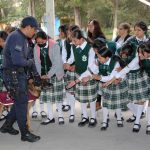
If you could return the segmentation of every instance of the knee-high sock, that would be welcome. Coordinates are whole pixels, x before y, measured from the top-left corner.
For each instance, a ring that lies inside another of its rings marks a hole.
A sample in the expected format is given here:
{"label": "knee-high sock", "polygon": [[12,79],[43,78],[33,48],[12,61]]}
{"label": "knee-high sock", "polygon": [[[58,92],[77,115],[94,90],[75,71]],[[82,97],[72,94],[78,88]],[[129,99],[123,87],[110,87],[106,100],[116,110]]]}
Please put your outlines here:
{"label": "knee-high sock", "polygon": [[103,122],[107,123],[108,113],[108,109],[105,107],[104,106],[102,110],[103,112]]}
{"label": "knee-high sock", "polygon": [[66,94],[67,105],[71,105],[71,101],[73,97],[74,100],[74,96],[68,92]]}
{"label": "knee-high sock", "polygon": [[37,112],[36,102],[35,102],[32,107],[33,111],[33,112]]}
{"label": "knee-high sock", "polygon": [[74,115],[75,113],[75,97],[74,96],[70,94],[70,107],[71,107],[70,111],[70,115]]}
{"label": "knee-high sock", "polygon": [[43,111],[45,111],[44,108],[44,103],[40,103],[40,109],[41,113]]}
{"label": "knee-high sock", "polygon": [[127,106],[132,112],[134,115],[135,116],[136,116],[137,110],[137,104],[132,103],[128,103]]}
{"label": "knee-high sock", "polygon": [[[147,121],[148,121],[147,125],[150,125],[150,107],[148,107],[147,110]],[[150,130],[150,127],[148,127],[148,130]]]}
{"label": "knee-high sock", "polygon": [[90,102],[90,106],[91,114],[91,118],[96,118],[96,102],[94,101],[95,102]]}
{"label": "knee-high sock", "polygon": [[145,113],[148,107],[149,100],[147,100],[146,102],[145,100],[143,111]]}
{"label": "knee-high sock", "polygon": [[121,113],[121,109],[116,109],[117,120],[121,120],[121,115],[122,117]]}
{"label": "knee-high sock", "polygon": [[143,109],[144,106],[142,105],[137,105],[137,110],[136,117],[135,124],[139,124],[140,123],[140,119]]}
{"label": "knee-high sock", "polygon": [[47,104],[48,117],[50,120],[54,118],[53,111],[53,104],[49,102]]}
{"label": "knee-high sock", "polygon": [[86,103],[81,103],[81,109],[83,116],[83,117],[88,118],[87,113],[87,107]]}
{"label": "knee-high sock", "polygon": [[62,103],[57,103],[56,106],[57,104],[58,113],[58,117],[63,117],[62,108]]}

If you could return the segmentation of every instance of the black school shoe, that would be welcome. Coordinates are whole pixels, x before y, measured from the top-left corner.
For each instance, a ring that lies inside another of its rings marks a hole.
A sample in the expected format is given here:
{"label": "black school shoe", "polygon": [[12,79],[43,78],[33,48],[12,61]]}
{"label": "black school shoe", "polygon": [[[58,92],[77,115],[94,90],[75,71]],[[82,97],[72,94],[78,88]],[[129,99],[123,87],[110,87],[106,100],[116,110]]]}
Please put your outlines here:
{"label": "black school shoe", "polygon": [[52,119],[47,118],[47,120],[42,122],[41,121],[41,125],[47,125],[51,123],[55,123],[55,119],[54,118]]}
{"label": "black school shoe", "polygon": [[64,123],[64,118],[62,117],[58,117],[58,119],[59,125],[63,125]]}
{"label": "black school shoe", "polygon": [[142,119],[145,118],[146,115],[143,111],[140,118]]}
{"label": "black school shoe", "polygon": [[28,131],[28,132],[25,133],[27,134],[22,135],[21,138],[22,141],[32,142],[36,142],[40,140],[41,139],[40,136],[35,135]]}
{"label": "black school shoe", "polygon": [[101,131],[103,131],[107,130],[108,126],[109,126],[108,122],[106,123],[107,122],[102,122],[102,125],[105,125],[101,127]]}
{"label": "black school shoe", "polygon": [[138,133],[141,127],[141,125],[140,124],[134,124],[134,127],[136,125],[138,126],[138,128],[134,128],[133,126],[133,130],[131,131]]}
{"label": "black school shoe", "polygon": [[150,130],[147,129],[150,127],[150,125],[147,125],[146,129],[147,127],[146,132],[147,133],[145,134],[150,135]]}
{"label": "black school shoe", "polygon": [[0,129],[0,132],[3,133],[8,133],[12,135],[16,135],[19,134],[19,131],[13,128],[12,123],[10,121],[6,120]]}
{"label": "black school shoe", "polygon": [[117,127],[123,127],[123,121],[121,120],[117,120]]}
{"label": "black school shoe", "polygon": [[83,117],[81,121],[81,122],[78,123],[79,128],[80,127],[83,127],[87,124],[89,123],[89,119],[84,117]]}
{"label": "black school shoe", "polygon": [[47,116],[47,115],[45,111],[41,111],[40,113],[42,118],[46,118]]}
{"label": "black school shoe", "polygon": [[94,118],[90,118],[89,124],[88,127],[92,128],[96,126],[97,122],[98,121]]}
{"label": "black school shoe", "polygon": [[64,108],[63,106],[62,111],[66,112],[70,110],[71,106],[70,108],[70,105],[64,105]]}
{"label": "black school shoe", "polygon": [[126,120],[126,122],[131,123],[135,121],[136,120],[136,116],[133,115],[132,117]]}
{"label": "black school shoe", "polygon": [[[117,114],[115,112],[114,117],[117,118]],[[124,121],[124,119],[125,118],[121,117],[121,120]]]}
{"label": "black school shoe", "polygon": [[70,115],[69,118],[69,123],[73,123],[75,119],[75,116],[74,115]]}

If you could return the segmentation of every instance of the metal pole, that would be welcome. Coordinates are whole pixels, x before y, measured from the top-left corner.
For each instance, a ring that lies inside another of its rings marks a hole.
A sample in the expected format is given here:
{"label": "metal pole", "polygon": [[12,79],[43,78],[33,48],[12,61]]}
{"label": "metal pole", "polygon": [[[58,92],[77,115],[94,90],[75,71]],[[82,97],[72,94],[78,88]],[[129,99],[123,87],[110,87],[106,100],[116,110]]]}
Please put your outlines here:
{"label": "metal pole", "polygon": [[47,34],[54,39],[55,37],[55,11],[54,4],[54,0],[46,0],[46,9],[47,23]]}

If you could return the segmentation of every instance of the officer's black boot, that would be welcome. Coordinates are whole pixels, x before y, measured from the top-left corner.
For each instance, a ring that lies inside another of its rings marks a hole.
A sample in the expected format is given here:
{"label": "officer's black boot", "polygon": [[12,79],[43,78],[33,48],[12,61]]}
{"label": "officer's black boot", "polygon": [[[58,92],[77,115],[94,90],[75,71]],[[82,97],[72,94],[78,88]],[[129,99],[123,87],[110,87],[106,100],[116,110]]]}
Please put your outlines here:
{"label": "officer's black boot", "polygon": [[30,132],[27,130],[25,131],[27,132],[23,132],[21,136],[21,139],[22,141],[35,142],[39,140],[40,140],[40,136],[35,135]]}
{"label": "officer's black boot", "polygon": [[16,135],[19,134],[19,131],[15,129],[14,129],[12,125],[13,125],[14,121],[12,121],[6,120],[5,122],[0,129],[0,132],[4,133],[8,133],[12,135]]}

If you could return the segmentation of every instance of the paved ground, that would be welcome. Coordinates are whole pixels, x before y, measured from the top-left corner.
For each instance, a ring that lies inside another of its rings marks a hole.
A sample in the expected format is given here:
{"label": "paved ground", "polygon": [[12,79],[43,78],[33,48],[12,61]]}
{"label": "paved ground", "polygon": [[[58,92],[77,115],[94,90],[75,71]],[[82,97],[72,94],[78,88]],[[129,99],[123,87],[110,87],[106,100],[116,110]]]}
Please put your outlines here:
{"label": "paved ground", "polygon": [[[0,133],[0,150],[149,150],[150,148],[150,136],[146,135],[145,133],[146,123],[146,119],[142,119],[141,124],[142,125],[141,129],[139,133],[132,133],[132,128],[133,124],[131,124],[124,122],[124,127],[122,128],[118,128],[116,124],[116,121],[113,116],[113,111],[110,116],[110,120],[109,127],[107,131],[100,131],[100,123],[102,120],[102,114],[100,110],[97,115],[98,119],[98,125],[94,128],[92,129],[87,126],[80,129],[77,125],[80,120],[80,112],[79,105],[77,102],[76,108],[77,114],[75,123],[72,124],[68,122],[68,113],[65,113],[65,124],[60,126],[58,122],[56,117],[56,123],[45,126],[40,125],[41,120],[40,119],[36,120],[32,120],[32,128],[33,132],[41,136],[41,140],[39,142],[35,143],[21,142],[20,139],[20,135],[14,136],[9,135]],[[124,118],[126,119],[130,116],[130,112],[128,111],[124,113]],[[3,122],[0,122],[0,126],[1,126]],[[17,128],[17,126],[15,123],[15,127]]]}

